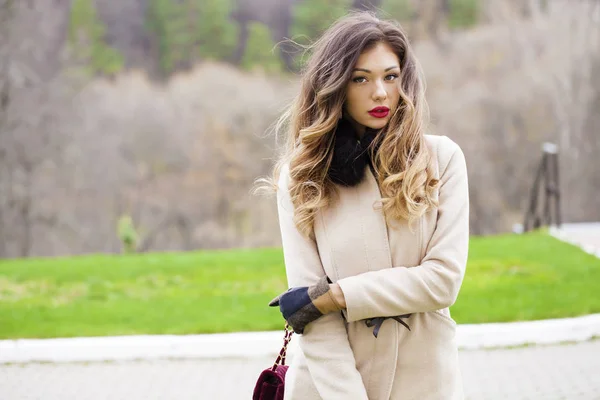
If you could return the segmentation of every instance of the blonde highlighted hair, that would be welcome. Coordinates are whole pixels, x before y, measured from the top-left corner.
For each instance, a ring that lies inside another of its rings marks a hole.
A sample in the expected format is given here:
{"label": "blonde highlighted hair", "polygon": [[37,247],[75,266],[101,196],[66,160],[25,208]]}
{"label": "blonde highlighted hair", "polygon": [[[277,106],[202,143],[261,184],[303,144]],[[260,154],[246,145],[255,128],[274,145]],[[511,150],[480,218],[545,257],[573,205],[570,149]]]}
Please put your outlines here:
{"label": "blonde highlighted hair", "polygon": [[353,68],[362,52],[381,42],[388,44],[398,56],[400,68],[399,104],[386,126],[377,135],[371,146],[370,151],[379,143],[379,149],[374,156],[374,166],[382,197],[382,208],[388,220],[407,220],[411,224],[433,206],[438,206],[433,196],[434,190],[438,183],[431,168],[430,154],[425,143],[424,132],[428,117],[428,108],[424,97],[425,87],[422,71],[405,34],[399,24],[392,20],[382,20],[370,12],[352,12],[334,23],[311,47],[311,56],[302,73],[300,92],[288,109],[281,116],[276,125],[276,132],[288,130],[285,148],[273,168],[272,177],[256,181],[268,184],[257,189],[276,188],[282,168],[287,165],[289,169],[289,192],[294,208],[294,220],[299,230],[307,236],[311,236],[315,212],[331,204],[335,192],[335,184],[329,179],[327,174],[333,155],[333,143],[335,129],[342,112],[347,84],[350,80]]}

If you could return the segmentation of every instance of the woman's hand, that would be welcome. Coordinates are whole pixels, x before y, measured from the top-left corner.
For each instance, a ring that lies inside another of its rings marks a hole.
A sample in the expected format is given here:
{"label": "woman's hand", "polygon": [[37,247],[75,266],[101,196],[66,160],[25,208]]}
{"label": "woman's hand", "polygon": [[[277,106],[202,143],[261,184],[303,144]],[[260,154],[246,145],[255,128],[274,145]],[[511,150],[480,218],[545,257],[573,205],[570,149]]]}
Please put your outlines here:
{"label": "woman's hand", "polygon": [[341,309],[345,309],[346,307],[346,303],[344,295],[342,290],[340,286],[336,283],[330,285],[330,288],[335,301],[341,308]]}
{"label": "woman's hand", "polygon": [[279,306],[282,314],[284,318],[293,329],[295,333],[302,334],[306,325],[322,316],[331,312],[339,311],[344,308],[345,304],[340,304],[339,299],[343,300],[343,294],[338,285],[330,285],[331,282],[326,275],[314,285],[306,287],[295,287],[289,289],[269,302],[269,306]]}

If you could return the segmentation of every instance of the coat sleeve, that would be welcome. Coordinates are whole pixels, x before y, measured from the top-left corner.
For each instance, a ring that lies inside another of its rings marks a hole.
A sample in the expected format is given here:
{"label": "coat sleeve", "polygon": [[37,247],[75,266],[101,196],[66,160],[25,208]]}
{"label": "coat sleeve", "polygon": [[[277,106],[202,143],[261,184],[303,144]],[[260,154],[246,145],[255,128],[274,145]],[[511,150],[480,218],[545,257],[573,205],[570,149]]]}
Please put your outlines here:
{"label": "coat sleeve", "polygon": [[[326,314],[306,326],[303,334],[297,336],[299,346],[305,357],[310,374],[320,395],[324,399],[331,399],[335,398],[368,400],[366,390],[362,378],[357,369],[354,355],[349,342],[344,320],[340,312]],[[288,188],[289,176],[289,170],[286,165],[281,172],[278,183],[277,199],[278,211],[286,273],[289,287],[309,286],[314,284],[326,274],[320,260],[315,240],[308,238],[300,233],[293,220],[293,205],[291,201]]]}
{"label": "coat sleeve", "polygon": [[415,267],[405,268],[401,266],[368,272],[338,280],[346,301],[348,322],[381,316],[392,316],[418,312],[426,312],[449,307],[455,302],[465,274],[468,254],[469,230],[469,201],[467,171],[464,154],[458,145],[447,137],[441,137],[438,146],[438,159],[440,170],[439,204],[436,227],[427,248],[421,264]]}

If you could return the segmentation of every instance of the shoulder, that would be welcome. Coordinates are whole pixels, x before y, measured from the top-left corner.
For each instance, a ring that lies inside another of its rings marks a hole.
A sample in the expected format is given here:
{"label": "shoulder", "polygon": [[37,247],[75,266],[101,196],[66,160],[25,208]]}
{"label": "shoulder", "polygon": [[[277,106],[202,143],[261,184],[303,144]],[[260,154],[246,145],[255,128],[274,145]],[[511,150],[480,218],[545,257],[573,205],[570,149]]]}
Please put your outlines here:
{"label": "shoulder", "polygon": [[286,211],[292,212],[293,210],[290,193],[290,174],[289,163],[285,163],[280,168],[276,183],[277,187],[276,189],[278,202],[281,204]]}
{"label": "shoulder", "polygon": [[289,162],[285,162],[287,163],[282,164],[280,169],[279,170],[279,174],[277,178],[277,182],[278,190],[281,189],[288,190],[289,186],[290,174]]}
{"label": "shoulder", "polygon": [[464,154],[462,150],[458,144],[447,136],[443,136],[426,134],[424,136],[426,144],[431,152],[432,158],[436,159],[439,166],[440,175],[443,175],[448,168],[454,166],[459,166],[459,167],[465,163]]}

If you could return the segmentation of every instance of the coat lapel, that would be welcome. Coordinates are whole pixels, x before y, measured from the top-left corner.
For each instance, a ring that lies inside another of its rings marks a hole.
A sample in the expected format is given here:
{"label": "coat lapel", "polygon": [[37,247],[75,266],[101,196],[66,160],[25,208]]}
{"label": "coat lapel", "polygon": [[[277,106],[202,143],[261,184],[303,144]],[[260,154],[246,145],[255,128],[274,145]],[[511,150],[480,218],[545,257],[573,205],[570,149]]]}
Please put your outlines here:
{"label": "coat lapel", "polygon": [[[325,271],[333,282],[345,277],[392,267],[392,257],[386,221],[381,205],[381,195],[377,181],[370,168],[366,168],[365,178],[357,185],[352,187],[338,186],[339,194],[332,206],[321,210],[315,224],[315,232]],[[347,324],[348,334],[357,362],[357,367],[362,375],[368,392],[376,399],[389,399],[396,367],[398,348],[398,322],[388,318],[382,325],[377,338],[373,336],[373,328],[367,327],[364,320]]]}
{"label": "coat lapel", "polygon": [[316,235],[326,237],[327,247],[326,251],[331,255],[331,271],[326,271],[332,280],[356,275],[362,273],[392,267],[392,261],[385,218],[382,210],[375,207],[381,202],[381,197],[377,182],[371,171],[368,167],[365,177],[358,185],[351,187],[338,186],[339,195],[332,206],[320,211],[320,224],[315,225]]}

